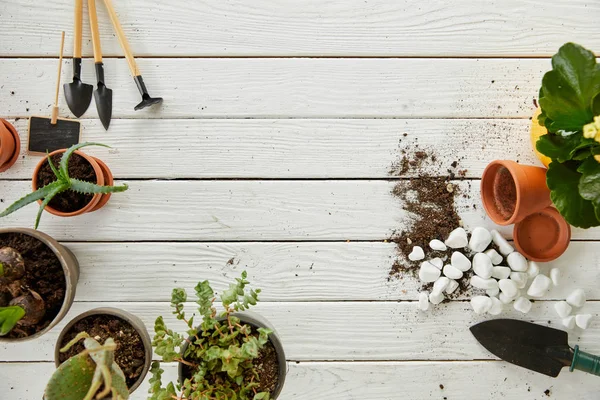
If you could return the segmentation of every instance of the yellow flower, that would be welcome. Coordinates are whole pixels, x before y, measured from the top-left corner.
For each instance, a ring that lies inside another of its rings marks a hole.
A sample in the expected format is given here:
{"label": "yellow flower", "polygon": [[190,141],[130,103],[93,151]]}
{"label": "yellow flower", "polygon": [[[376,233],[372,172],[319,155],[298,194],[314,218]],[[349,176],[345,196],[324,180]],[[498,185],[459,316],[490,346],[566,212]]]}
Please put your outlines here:
{"label": "yellow flower", "polygon": [[584,125],[583,130],[583,134],[584,138],[591,139],[593,138],[595,140],[599,142],[600,142],[600,116],[595,116],[594,121],[588,124]]}

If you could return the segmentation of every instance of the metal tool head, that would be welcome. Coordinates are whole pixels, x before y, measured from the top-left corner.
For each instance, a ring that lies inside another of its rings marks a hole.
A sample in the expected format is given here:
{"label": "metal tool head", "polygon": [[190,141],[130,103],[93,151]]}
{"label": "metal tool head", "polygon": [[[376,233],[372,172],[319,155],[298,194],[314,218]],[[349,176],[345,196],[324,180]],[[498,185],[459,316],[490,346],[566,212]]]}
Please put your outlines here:
{"label": "metal tool head", "polygon": [[81,117],[87,110],[92,100],[93,86],[82,82],[79,78],[74,77],[73,82],[65,84],[63,86],[65,97],[69,108],[76,117]]}
{"label": "metal tool head", "polygon": [[136,111],[153,105],[156,104],[162,103],[163,99],[161,98],[153,98],[148,95],[149,94],[144,94],[142,98],[142,101],[137,105],[134,108]]}
{"label": "metal tool head", "polygon": [[94,93],[94,97],[96,104],[99,117],[105,129],[108,130],[111,121],[112,115],[112,97],[113,91],[105,86],[103,83],[99,82],[97,90]]}
{"label": "metal tool head", "polygon": [[572,358],[572,351],[568,345],[568,336],[566,332],[559,330],[518,320],[506,319],[496,319],[472,326],[470,330],[477,340],[489,351],[501,359],[525,368],[553,377],[557,377],[563,367],[570,365]]}

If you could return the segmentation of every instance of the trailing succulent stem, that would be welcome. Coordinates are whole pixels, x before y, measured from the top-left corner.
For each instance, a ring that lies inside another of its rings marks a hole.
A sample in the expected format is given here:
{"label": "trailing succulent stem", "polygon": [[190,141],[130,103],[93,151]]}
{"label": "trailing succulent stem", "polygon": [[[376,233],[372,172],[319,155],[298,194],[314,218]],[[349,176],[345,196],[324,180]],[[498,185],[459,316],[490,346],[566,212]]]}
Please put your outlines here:
{"label": "trailing succulent stem", "polygon": [[116,349],[116,344],[112,338],[108,338],[103,345],[91,337],[85,332],[81,332],[60,351],[64,353],[83,338],[85,350],[61,364],[51,378],[46,387],[44,395],[44,400],[86,400],[110,398],[114,400],[125,400],[129,398],[129,393],[123,372],[114,360],[114,353]]}
{"label": "trailing succulent stem", "polygon": [[47,161],[57,180],[21,198],[0,213],[0,217],[6,216],[22,208],[27,205],[41,199],[42,203],[38,211],[35,223],[35,229],[38,228],[41,216],[44,209],[55,196],[65,191],[70,190],[86,194],[105,194],[125,191],[129,187],[125,184],[120,186],[103,186],[92,183],[70,178],[68,170],[68,163],[70,158],[75,151],[81,148],[94,145],[97,146],[110,147],[99,143],[82,143],[73,146],[66,150],[62,156],[60,163],[56,168],[48,154]]}
{"label": "trailing succulent stem", "polygon": [[257,304],[260,290],[247,290],[247,275],[244,271],[240,277],[221,294],[220,299],[225,311],[219,314],[214,306],[215,294],[208,281],[199,282],[195,288],[199,315],[203,318],[199,328],[194,325],[194,316],[188,317],[184,311],[184,304],[187,300],[187,292],[180,288],[173,289],[171,304],[174,316],[186,324],[185,334],[180,334],[166,327],[163,317],[158,317],[155,323],[155,337],[152,344],[156,352],[164,362],[176,361],[184,364],[189,372],[183,382],[174,383],[170,381],[164,388],[161,380],[163,371],[159,362],[154,362],[151,369],[152,377],[150,381],[150,400],[270,400],[270,392],[259,391],[259,373],[253,362],[268,342],[271,330],[263,328],[253,329],[250,325],[244,324],[233,313],[237,311],[243,311]]}

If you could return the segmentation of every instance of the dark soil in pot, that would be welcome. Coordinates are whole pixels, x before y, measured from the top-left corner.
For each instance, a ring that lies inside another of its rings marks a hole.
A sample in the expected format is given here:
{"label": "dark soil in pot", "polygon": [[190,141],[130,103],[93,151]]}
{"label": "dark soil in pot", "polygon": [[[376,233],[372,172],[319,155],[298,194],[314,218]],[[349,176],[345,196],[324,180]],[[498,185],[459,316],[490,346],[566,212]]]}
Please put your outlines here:
{"label": "dark soil in pot", "polygon": [[494,200],[494,205],[505,220],[511,219],[515,211],[517,199],[517,192],[514,180],[509,170],[505,167],[501,167],[494,178],[493,186]]}
{"label": "dark soil in pot", "polygon": [[[73,326],[65,335],[63,341],[59,346],[63,347],[79,333],[84,331],[103,344],[108,337],[113,338],[117,346],[115,353],[115,361],[122,370],[126,378],[127,385],[130,389],[141,375],[144,369],[145,357],[145,348],[141,337],[134,327],[124,320],[118,317],[110,315],[91,315],[77,322]],[[68,351],[60,354],[60,361],[61,363],[84,350],[83,342],[79,342]]]}
{"label": "dark soil in pot", "polygon": [[[45,300],[45,314],[43,318],[38,324],[31,326],[17,326],[5,337],[10,338],[20,338],[30,336],[44,329],[53,321],[60,311],[64,301],[66,289],[66,281],[62,265],[52,250],[42,242],[31,236],[20,233],[2,233],[0,237],[0,247],[10,247],[16,250],[22,255],[25,265],[25,275],[21,280],[21,287],[26,290],[32,290],[36,292]],[[3,303],[6,297],[0,295],[0,306],[8,305]],[[0,293],[4,292],[0,288]]]}
{"label": "dark soil in pot", "polygon": [[[66,213],[74,212],[80,210],[93,200],[93,194],[83,194],[68,190],[57,195],[50,201],[49,206],[56,210]],[[72,154],[70,158],[68,168],[70,177],[76,179],[93,183],[97,183],[97,178],[93,167],[85,158],[77,154]],[[57,180],[47,161],[40,168],[37,176],[38,182],[38,186],[43,187]],[[63,153],[57,154],[50,157],[53,163],[57,168],[62,158]]]}

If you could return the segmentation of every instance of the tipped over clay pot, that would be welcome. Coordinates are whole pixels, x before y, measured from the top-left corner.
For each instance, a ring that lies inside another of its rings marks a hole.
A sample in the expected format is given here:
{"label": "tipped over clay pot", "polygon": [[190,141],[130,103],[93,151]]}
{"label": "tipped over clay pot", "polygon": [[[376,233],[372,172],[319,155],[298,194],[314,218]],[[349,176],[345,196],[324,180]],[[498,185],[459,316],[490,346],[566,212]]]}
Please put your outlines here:
{"label": "tipped over clay pot", "polygon": [[0,172],[3,172],[9,169],[18,159],[20,151],[20,139],[14,126],[4,119],[0,119]]}
{"label": "tipped over clay pot", "polygon": [[571,235],[571,227],[555,208],[549,207],[545,209],[531,214],[514,226],[513,235],[514,242],[519,252],[532,261],[541,262],[548,262],[556,259],[562,255],[569,246]]}
{"label": "tipped over clay pot", "polygon": [[500,225],[508,225],[520,222],[527,216],[551,206],[550,191],[546,184],[546,169],[534,166],[521,165],[513,161],[503,160],[498,160],[490,163],[483,173],[481,185],[481,193],[483,205],[490,219]]}

